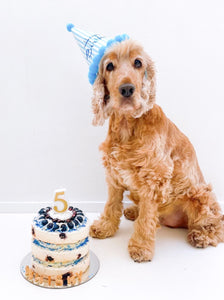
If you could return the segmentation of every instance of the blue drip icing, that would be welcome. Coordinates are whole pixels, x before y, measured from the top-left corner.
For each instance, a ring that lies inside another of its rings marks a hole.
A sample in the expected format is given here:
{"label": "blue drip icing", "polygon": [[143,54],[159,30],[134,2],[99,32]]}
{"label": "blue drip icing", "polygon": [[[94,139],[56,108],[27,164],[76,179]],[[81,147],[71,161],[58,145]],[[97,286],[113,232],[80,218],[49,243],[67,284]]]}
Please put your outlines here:
{"label": "blue drip icing", "polygon": [[87,237],[85,240],[81,241],[80,242],[77,246],[76,248],[78,249],[79,248],[83,246],[89,242],[89,238]]}
{"label": "blue drip icing", "polygon": [[85,239],[80,241],[77,243],[73,244],[73,246],[70,245],[72,244],[66,244],[62,246],[59,245],[57,246],[54,244],[41,241],[34,239],[33,242],[36,245],[42,248],[47,249],[51,251],[71,251],[75,249],[77,249],[83,246],[89,242],[89,238],[87,236]]}
{"label": "blue drip icing", "polygon": [[126,34],[122,34],[124,35],[119,35],[117,36],[113,39],[111,39],[108,41],[106,46],[102,46],[99,50],[97,55],[93,58],[92,64],[90,65],[89,70],[88,76],[90,84],[93,85],[95,81],[98,74],[99,64],[107,49],[114,44],[129,39],[129,36]]}

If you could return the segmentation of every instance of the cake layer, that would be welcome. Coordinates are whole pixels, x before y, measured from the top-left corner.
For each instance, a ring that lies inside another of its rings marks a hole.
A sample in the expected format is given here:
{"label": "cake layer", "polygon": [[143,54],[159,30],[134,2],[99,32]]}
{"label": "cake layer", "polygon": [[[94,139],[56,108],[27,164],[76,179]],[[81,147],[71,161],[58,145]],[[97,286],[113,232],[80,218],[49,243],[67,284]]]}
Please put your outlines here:
{"label": "cake layer", "polygon": [[85,272],[89,265],[89,261],[90,257],[88,252],[88,254],[76,260],[62,263],[63,262],[54,262],[52,263],[40,260],[32,255],[32,267],[34,271],[40,275],[51,276],[63,275],[69,273],[70,273],[70,276],[75,275],[75,274],[81,272],[79,271]]}
{"label": "cake layer", "polygon": [[33,238],[32,247],[32,252],[33,256],[43,261],[56,262],[65,262],[75,260],[80,258],[84,256],[88,253],[89,249],[89,240],[87,236],[85,239],[80,241],[76,243],[68,244],[57,244],[59,245],[44,242],[34,239]]}
{"label": "cake layer", "polygon": [[46,207],[48,208],[43,208],[39,211],[38,216],[34,218],[32,226],[32,234],[34,239],[46,242],[57,244],[65,244],[74,243],[81,240],[85,239],[89,234],[89,223],[88,219],[84,216],[83,212],[77,208],[69,207],[69,211],[64,214],[62,219],[60,219],[61,215],[53,212],[51,207]]}
{"label": "cake layer", "polygon": [[35,239],[40,240],[46,242],[57,244],[65,244],[73,243],[80,240],[84,239],[85,237],[89,235],[89,222],[87,219],[85,226],[79,227],[76,231],[68,232],[58,232],[60,231],[53,232],[47,231],[33,225],[34,232],[33,237],[34,235]]}

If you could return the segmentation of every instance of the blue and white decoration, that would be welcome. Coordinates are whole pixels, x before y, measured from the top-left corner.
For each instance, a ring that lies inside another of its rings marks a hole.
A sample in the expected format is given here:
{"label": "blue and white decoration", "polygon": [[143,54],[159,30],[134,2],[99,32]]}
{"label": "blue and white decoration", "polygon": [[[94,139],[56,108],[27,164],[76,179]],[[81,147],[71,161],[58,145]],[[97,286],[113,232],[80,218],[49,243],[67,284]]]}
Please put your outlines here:
{"label": "blue and white decoration", "polygon": [[100,34],[95,34],[81,30],[72,24],[68,24],[66,29],[70,32],[72,32],[74,37],[78,44],[86,60],[89,65],[89,72],[88,76],[90,84],[94,84],[96,78],[98,73],[99,65],[100,62],[106,50],[115,43],[121,42],[127,39],[129,39],[128,35],[125,34],[116,36],[115,38],[110,39],[105,37]]}
{"label": "blue and white decoration", "polygon": [[[59,237],[61,238],[65,238],[65,233],[63,232],[68,232],[75,231],[79,228],[85,226],[87,222],[87,218],[86,218],[81,210],[77,208],[70,206],[68,209],[69,213],[70,211],[70,216],[66,219],[65,220],[59,219],[55,217],[57,214],[51,214],[53,211],[52,207],[48,207],[40,209],[37,216],[34,218],[34,222],[36,226],[44,230],[52,232],[56,232],[60,233]],[[32,229],[32,234],[35,235],[34,229]]]}

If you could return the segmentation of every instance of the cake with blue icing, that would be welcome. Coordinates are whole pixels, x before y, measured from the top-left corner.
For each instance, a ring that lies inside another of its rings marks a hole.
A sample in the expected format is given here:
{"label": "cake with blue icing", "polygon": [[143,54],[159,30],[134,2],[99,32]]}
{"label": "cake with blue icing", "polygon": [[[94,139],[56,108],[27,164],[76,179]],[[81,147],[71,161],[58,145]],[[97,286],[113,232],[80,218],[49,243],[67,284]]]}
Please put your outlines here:
{"label": "cake with blue icing", "polygon": [[32,225],[32,268],[37,274],[45,276],[56,276],[61,275],[62,277],[71,276],[81,272],[84,273],[87,269],[89,265],[89,222],[87,218],[80,209],[71,206],[63,213],[58,213],[51,207],[42,208],[34,219]]}

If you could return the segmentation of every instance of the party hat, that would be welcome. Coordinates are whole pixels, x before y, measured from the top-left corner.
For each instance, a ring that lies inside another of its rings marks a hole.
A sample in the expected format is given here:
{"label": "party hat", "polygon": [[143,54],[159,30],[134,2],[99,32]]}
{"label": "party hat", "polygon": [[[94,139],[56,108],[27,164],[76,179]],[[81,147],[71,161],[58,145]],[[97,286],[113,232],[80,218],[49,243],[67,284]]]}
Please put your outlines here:
{"label": "party hat", "polygon": [[89,72],[88,76],[90,84],[94,84],[95,80],[97,76],[100,62],[105,53],[106,50],[115,43],[118,43],[123,41],[130,38],[129,37],[129,36],[125,34],[116,36],[115,38],[108,38],[100,34],[96,34],[82,30],[72,24],[68,24],[66,29],[70,32],[72,32],[74,37],[78,44],[86,60],[89,65]]}

